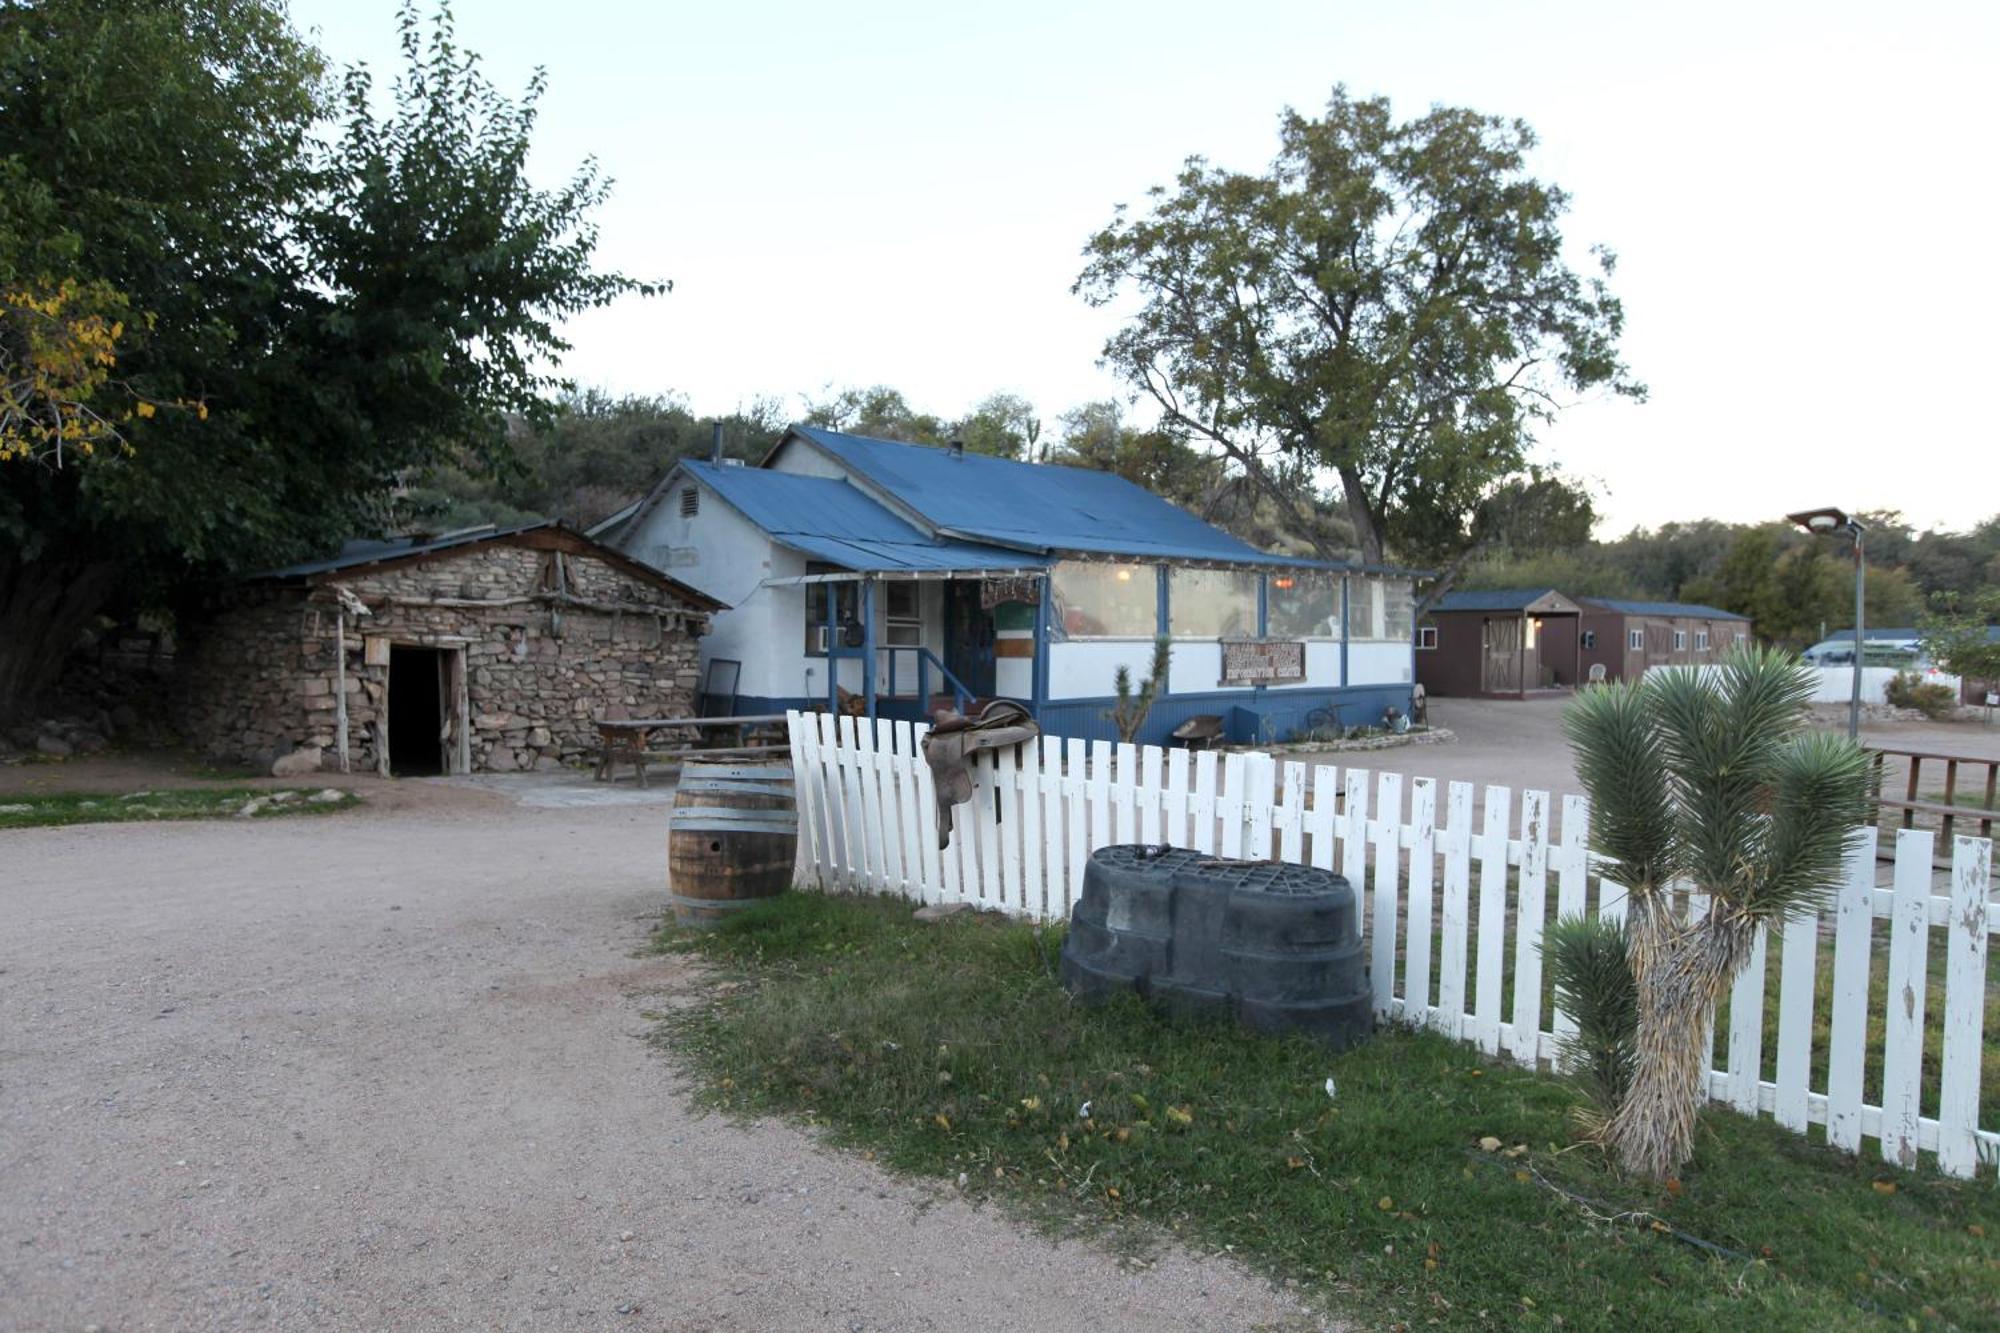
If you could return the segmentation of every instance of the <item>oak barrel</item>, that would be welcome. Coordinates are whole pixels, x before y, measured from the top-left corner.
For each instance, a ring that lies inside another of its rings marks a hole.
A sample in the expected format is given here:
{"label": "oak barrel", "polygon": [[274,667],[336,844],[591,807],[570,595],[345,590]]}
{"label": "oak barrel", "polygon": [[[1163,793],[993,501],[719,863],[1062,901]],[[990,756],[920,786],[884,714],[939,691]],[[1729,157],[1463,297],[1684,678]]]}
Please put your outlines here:
{"label": "oak barrel", "polygon": [[691,761],[683,766],[669,825],[669,891],[676,918],[683,925],[710,928],[742,908],[778,895],[791,883],[796,855],[797,825],[793,775],[790,764],[769,762]]}

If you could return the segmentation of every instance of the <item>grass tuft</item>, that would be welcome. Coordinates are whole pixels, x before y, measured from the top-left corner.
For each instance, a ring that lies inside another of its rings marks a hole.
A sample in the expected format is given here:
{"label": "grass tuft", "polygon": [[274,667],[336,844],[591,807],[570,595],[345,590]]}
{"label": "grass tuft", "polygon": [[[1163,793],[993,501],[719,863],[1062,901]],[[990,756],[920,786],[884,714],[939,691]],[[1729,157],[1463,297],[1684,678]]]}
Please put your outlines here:
{"label": "grass tuft", "polygon": [[1990,1178],[1963,1183],[1845,1158],[1769,1124],[1718,1111],[1705,1112],[1692,1167],[1664,1190],[1617,1176],[1593,1150],[1568,1147],[1573,1093],[1559,1081],[1481,1058],[1471,1047],[1434,1036],[1387,1030],[1359,1049],[1333,1056],[1311,1040],[1251,1036],[1223,1022],[1163,1019],[1134,999],[1091,1010],[1072,1004],[1053,975],[1062,932],[976,917],[920,926],[902,901],[789,894],[702,936],[664,929],[659,944],[712,959],[732,985],[661,1020],[664,1041],[700,1082],[699,1100],[726,1113],[798,1116],[892,1167],[1009,1204],[1046,1225],[1119,1237],[1173,1237],[1203,1252],[1226,1251],[1367,1324],[1556,1327],[1862,1327],[1884,1320],[1966,1328],[2000,1324],[2000,1199]]}
{"label": "grass tuft", "polygon": [[0,794],[0,829],[73,825],[90,823],[209,819],[238,816],[253,802],[259,802],[248,818],[327,814],[361,804],[358,795],[342,790],[339,800],[311,801],[318,789],[201,788],[115,793],[88,792]]}

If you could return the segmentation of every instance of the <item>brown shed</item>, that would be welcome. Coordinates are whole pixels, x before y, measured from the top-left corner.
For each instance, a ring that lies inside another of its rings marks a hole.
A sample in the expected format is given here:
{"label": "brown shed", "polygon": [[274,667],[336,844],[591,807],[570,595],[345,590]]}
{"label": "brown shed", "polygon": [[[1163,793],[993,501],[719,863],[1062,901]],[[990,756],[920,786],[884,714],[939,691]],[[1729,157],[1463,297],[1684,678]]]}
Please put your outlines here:
{"label": "brown shed", "polygon": [[339,555],[250,577],[229,588],[193,634],[175,692],[175,720],[187,740],[211,755],[278,765],[283,771],[360,768],[398,774],[504,771],[578,762],[594,755],[599,718],[688,715],[698,683],[698,639],[723,603],[560,524],[543,523],[501,531],[489,527],[451,534],[349,544]]}
{"label": "brown shed", "polygon": [[1428,695],[1443,697],[1519,698],[1575,687],[1583,669],[1579,655],[1579,605],[1553,589],[1459,590],[1446,594],[1427,613],[1417,631],[1416,653],[1417,677]]}
{"label": "brown shed", "polygon": [[1601,667],[1600,680],[1638,679],[1649,667],[1660,665],[1696,665],[1715,661],[1730,648],[1749,639],[1753,626],[1750,618],[1707,605],[1580,597],[1581,658],[1588,681],[1594,668]]}

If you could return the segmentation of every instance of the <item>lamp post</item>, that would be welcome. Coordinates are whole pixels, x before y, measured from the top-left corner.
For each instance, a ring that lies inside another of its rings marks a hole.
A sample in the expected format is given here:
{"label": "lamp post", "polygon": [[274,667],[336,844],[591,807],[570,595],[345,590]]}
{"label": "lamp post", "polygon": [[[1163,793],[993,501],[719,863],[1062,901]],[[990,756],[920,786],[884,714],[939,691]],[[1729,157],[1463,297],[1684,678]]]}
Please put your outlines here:
{"label": "lamp post", "polygon": [[1854,563],[1854,643],[1849,722],[1849,738],[1858,740],[1865,644],[1864,615],[1865,559],[1863,547],[1864,526],[1841,509],[1830,507],[1788,514],[1788,519],[1808,533],[1815,536],[1848,535],[1852,538]]}

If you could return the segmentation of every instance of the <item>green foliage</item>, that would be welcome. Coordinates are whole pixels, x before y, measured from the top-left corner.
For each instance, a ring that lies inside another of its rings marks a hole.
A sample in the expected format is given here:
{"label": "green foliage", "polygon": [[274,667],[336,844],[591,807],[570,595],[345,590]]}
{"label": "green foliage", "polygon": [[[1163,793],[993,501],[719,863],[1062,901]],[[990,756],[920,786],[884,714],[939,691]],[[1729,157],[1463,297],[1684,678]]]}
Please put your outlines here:
{"label": "green foliage", "polygon": [[1114,679],[1115,704],[1105,715],[1114,724],[1122,741],[1128,743],[1136,741],[1158,692],[1166,687],[1171,655],[1171,639],[1167,635],[1155,639],[1153,654],[1147,677],[1135,689],[1129,668],[1121,663],[1116,669]]}
{"label": "green foliage", "polygon": [[[1751,616],[1761,638],[1798,648],[1820,640],[1826,628],[1851,628],[1853,617],[1853,568],[1849,547],[1843,542],[1810,537],[1784,525],[1769,524],[1740,530],[1713,572],[1689,580],[1684,589],[1687,600],[1706,603]],[[1864,611],[1870,625],[1908,625],[1916,622],[1922,599],[1907,570],[1872,561],[1867,567],[1864,585]]]}
{"label": "green foliage", "polygon": [[80,792],[0,794],[0,829],[65,826],[94,823],[170,821],[235,817],[258,801],[248,817],[261,819],[295,815],[321,815],[360,805],[360,798],[351,792],[342,792],[338,800],[310,801],[318,789],[203,787],[126,793]]}
{"label": "green foliage", "polygon": [[1885,684],[1885,700],[1891,707],[1914,710],[1933,720],[1945,719],[1954,712],[1959,698],[1958,691],[1944,683],[1927,681],[1913,671],[1900,671]]}
{"label": "green foliage", "polygon": [[159,601],[205,576],[323,552],[338,539],[381,526],[394,484],[446,463],[486,470],[505,462],[509,417],[546,423],[563,384],[549,369],[565,349],[558,322],[621,295],[656,289],[594,268],[594,211],[606,188],[590,164],[553,192],[536,189],[524,175],[541,79],[518,101],[499,95],[453,38],[448,11],[427,24],[408,6],[400,14],[404,68],[381,115],[366,71],[350,71],[330,94],[319,55],[290,26],[277,0],[109,5],[86,0],[9,7],[0,34],[0,270],[102,283],[123,296],[141,333],[120,351],[120,373],[147,400],[199,405],[130,422],[130,455],[98,453],[85,467],[8,467],[0,485],[0,715],[34,698],[75,631],[115,585],[131,599]]}
{"label": "green foliage", "polygon": [[[1562,1151],[1574,1095],[1560,1083],[1438,1036],[1391,1029],[1338,1056],[1310,1040],[1254,1035],[1232,1024],[1164,1019],[1139,1002],[1077,1007],[1052,975],[1062,931],[982,916],[932,926],[911,922],[909,902],[792,892],[699,938],[669,934],[665,947],[693,951],[746,982],[667,1013],[661,1044],[689,1073],[699,1102],[730,1115],[783,1115],[882,1165],[1060,1231],[1081,1231],[1140,1248],[1162,1237],[1203,1254],[1227,1251],[1344,1324],[1362,1327],[1848,1328],[1892,1320],[1974,1327],[1992,1322],[1991,1234],[2000,1236],[2000,1196],[1989,1183],[1898,1172],[1893,1196],[1871,1187],[1888,1174],[1769,1123],[1718,1112],[1673,1194],[1607,1171],[1596,1154]],[[1744,1253],[1723,1259],[1675,1237],[1673,1229]],[[1480,1149],[1489,1135],[1511,1156]]]}
{"label": "green foliage", "polygon": [[2000,636],[1993,633],[1993,627],[2000,624],[2000,587],[1984,589],[1966,603],[1950,592],[1939,597],[1936,609],[1920,621],[1922,651],[1935,663],[1950,672],[1973,681],[2000,682]]}
{"label": "green foliage", "polygon": [[1559,1037],[1559,1048],[1576,1081],[1590,1097],[1599,1120],[1609,1120],[1631,1084],[1638,1024],[1637,990],[1627,956],[1629,941],[1622,921],[1599,917],[1562,917],[1544,932],[1543,949],[1556,1002],[1576,1022],[1576,1033]]}
{"label": "green foliage", "polygon": [[1120,216],[1091,239],[1076,290],[1095,306],[1137,296],[1140,312],[1105,346],[1107,362],[1160,406],[1165,421],[1229,455],[1273,497],[1300,514],[1311,510],[1317,471],[1336,475],[1364,557],[1450,558],[1476,542],[1476,517],[1502,484],[1525,476],[1534,428],[1554,416],[1557,390],[1604,388],[1636,397],[1644,392],[1616,355],[1624,312],[1606,284],[1614,259],[1601,249],[1591,276],[1567,267],[1559,224],[1568,196],[1524,171],[1535,137],[1525,124],[1445,106],[1398,124],[1384,99],[1355,100],[1336,87],[1321,119],[1283,113],[1278,157],[1266,175],[1244,175],[1191,158],[1171,189],[1155,188],[1145,216]]}

